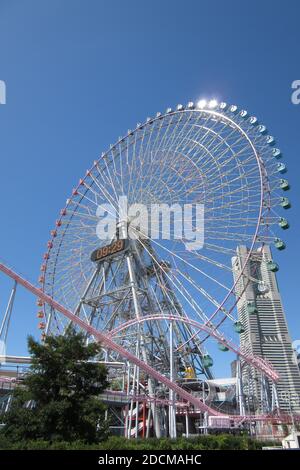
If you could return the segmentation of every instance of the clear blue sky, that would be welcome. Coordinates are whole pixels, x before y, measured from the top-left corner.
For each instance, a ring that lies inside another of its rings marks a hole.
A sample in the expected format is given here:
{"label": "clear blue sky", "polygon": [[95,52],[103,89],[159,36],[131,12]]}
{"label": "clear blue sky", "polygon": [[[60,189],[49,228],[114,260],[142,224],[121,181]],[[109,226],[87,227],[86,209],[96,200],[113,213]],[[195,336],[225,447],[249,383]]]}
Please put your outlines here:
{"label": "clear blue sky", "polygon": [[[300,339],[299,279],[300,259],[299,253],[300,107],[291,103],[291,82],[300,78],[300,1],[195,1],[79,0],[0,0],[0,79],[5,80],[7,88],[7,104],[0,107],[0,172],[1,238],[0,257],[34,281],[38,278],[42,255],[57,215],[74,186],[94,159],[121,135],[147,116],[171,106],[204,97],[221,99],[244,107],[266,124],[284,152],[292,188],[293,209],[288,213],[292,228],[286,235],[287,251],[276,255],[280,264],[279,283],[293,339]],[[26,351],[26,335],[31,332],[38,337],[35,299],[20,289],[7,352],[20,355]],[[3,311],[11,283],[0,274],[0,307]]]}

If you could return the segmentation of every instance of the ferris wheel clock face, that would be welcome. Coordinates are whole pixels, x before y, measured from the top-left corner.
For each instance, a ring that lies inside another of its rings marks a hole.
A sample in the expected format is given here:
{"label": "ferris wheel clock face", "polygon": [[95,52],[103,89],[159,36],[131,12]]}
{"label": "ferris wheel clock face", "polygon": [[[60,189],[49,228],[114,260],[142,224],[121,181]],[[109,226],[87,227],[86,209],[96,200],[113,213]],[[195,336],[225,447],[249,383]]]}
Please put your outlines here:
{"label": "ferris wheel clock face", "polygon": [[[182,208],[186,205],[201,204],[204,209],[204,242],[201,249],[187,250],[184,236],[171,239],[153,237],[150,232],[141,238],[138,233],[130,248],[135,247],[131,262],[138,287],[135,304],[139,303],[140,316],[152,313],[153,317],[172,311],[172,315],[182,316],[203,325],[203,329],[181,326],[175,329],[178,337],[174,343],[185,345],[190,351],[194,350],[196,339],[201,346],[210,336],[210,332],[231,335],[238,318],[236,304],[241,293],[241,276],[247,277],[258,286],[260,282],[251,271],[250,260],[264,245],[272,245],[281,251],[285,246],[281,238],[279,222],[282,214],[282,196],[289,187],[287,180],[281,179],[287,168],[280,160],[281,154],[267,128],[245,110],[233,105],[212,101],[207,103],[202,100],[197,104],[189,103],[147,119],[122,137],[95,161],[74,189],[52,231],[42,267],[41,281],[44,292],[78,315],[101,331],[120,331],[124,322],[127,330],[115,337],[117,341],[132,352],[136,352],[137,330],[134,319],[131,294],[120,295],[124,285],[130,285],[126,264],[121,264],[121,255],[128,247],[125,240],[116,240],[110,243],[97,237],[97,208],[104,204],[112,205],[118,217],[119,198],[126,196],[129,206],[142,204],[150,213],[153,204],[178,205]],[[112,302],[102,302],[101,307],[93,303],[93,313],[88,311],[90,302],[81,310],[81,303],[91,285],[93,290],[93,299],[98,299],[104,284],[110,293],[113,288],[117,293]],[[59,334],[65,331],[69,321],[45,306],[49,334]],[[163,338],[166,343],[169,337],[164,324],[147,322],[144,345],[154,337]],[[94,278],[98,263],[111,259],[112,271],[99,270],[106,279]],[[238,274],[232,267],[237,254],[237,247],[243,247]]]}
{"label": "ferris wheel clock face", "polygon": [[128,241],[124,239],[119,239],[112,242],[112,243],[101,247],[92,252],[91,257],[91,261],[95,262],[99,262],[105,259],[124,251],[128,246]]}

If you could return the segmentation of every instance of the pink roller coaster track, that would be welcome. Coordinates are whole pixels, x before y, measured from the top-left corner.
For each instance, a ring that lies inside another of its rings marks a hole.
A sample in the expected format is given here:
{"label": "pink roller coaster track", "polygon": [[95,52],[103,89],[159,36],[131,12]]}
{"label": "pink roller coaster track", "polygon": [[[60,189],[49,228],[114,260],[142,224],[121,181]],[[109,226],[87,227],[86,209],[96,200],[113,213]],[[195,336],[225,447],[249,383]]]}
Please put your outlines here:
{"label": "pink roller coaster track", "polygon": [[[209,415],[219,416],[224,414],[208,406],[199,399],[188,392],[144,362],[139,359],[134,355],[113,341],[110,336],[97,330],[79,318],[66,308],[57,302],[38,288],[6,266],[0,262],[0,271],[10,277],[40,299],[54,308],[80,327],[91,334],[106,347],[115,351],[132,363],[136,365],[147,374],[158,381],[164,384],[170,389],[174,391],[178,396],[195,406],[196,409],[202,412],[208,412]],[[254,366],[261,369],[265,374],[268,369],[269,378],[275,372],[265,364],[263,369],[260,363],[247,356],[243,357]],[[231,346],[231,349],[240,354],[242,353]],[[234,416],[235,419],[245,419],[245,417]],[[253,417],[247,416],[247,419],[253,419]],[[175,316],[174,319],[179,320]],[[223,343],[226,341],[223,338]]]}
{"label": "pink roller coaster track", "polygon": [[133,319],[117,327],[108,334],[109,337],[114,337],[122,331],[135,324],[148,321],[159,320],[163,320],[181,322],[188,324],[200,330],[204,331],[221,343],[227,347],[233,352],[237,354],[254,367],[259,370],[273,381],[275,382],[279,380],[279,375],[270,363],[261,358],[242,351],[237,345],[227,339],[216,330],[208,327],[207,325],[201,324],[195,321],[185,317],[174,315],[166,315],[161,314],[157,315],[148,315],[138,319]]}

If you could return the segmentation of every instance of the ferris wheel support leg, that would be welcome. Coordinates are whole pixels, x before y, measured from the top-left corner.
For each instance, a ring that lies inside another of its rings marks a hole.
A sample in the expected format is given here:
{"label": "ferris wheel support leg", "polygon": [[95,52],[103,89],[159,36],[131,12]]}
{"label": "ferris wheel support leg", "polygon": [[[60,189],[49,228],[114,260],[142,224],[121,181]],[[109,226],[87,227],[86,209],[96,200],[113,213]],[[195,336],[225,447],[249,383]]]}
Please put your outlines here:
{"label": "ferris wheel support leg", "polygon": [[[124,429],[125,437],[128,438],[129,438],[129,407],[130,406],[126,405],[125,412],[125,431]],[[130,372],[131,366],[129,362],[127,360],[127,377],[126,392],[127,396],[129,396],[130,390]]]}
{"label": "ferris wheel support leg", "polygon": [[17,286],[17,282],[15,281],[12,289],[11,292],[7,306],[1,325],[0,330],[0,341],[2,341],[3,347],[3,354],[5,354],[5,349],[8,332],[12,313],[14,302]]}
{"label": "ferris wheel support leg", "polygon": [[237,357],[236,364],[236,380],[237,378],[236,388],[237,398],[239,406],[239,412],[241,416],[245,416],[245,408],[243,392],[242,374],[241,369],[241,363],[239,357]]}
{"label": "ferris wheel support leg", "polygon": [[[136,440],[138,438],[139,430],[139,402],[137,398],[136,402],[136,411],[135,430],[135,436]],[[139,367],[137,367],[136,374],[136,394],[138,398],[139,395],[139,389],[140,375],[140,371]],[[140,360],[140,325],[138,325],[137,350],[136,355]]]}
{"label": "ferris wheel support leg", "polygon": [[[128,439],[132,438],[131,437],[132,424],[134,413],[134,398],[131,399],[129,415],[128,435]],[[133,396],[135,395],[136,385],[137,370],[137,366],[135,365],[134,364],[133,372],[132,387],[131,391]],[[138,407],[138,402],[136,402],[137,407],[136,410],[136,419],[137,421]],[[137,349],[138,351],[138,346],[137,344],[136,351],[136,355],[138,354]]]}
{"label": "ferris wheel support leg", "polygon": [[[93,273],[89,281],[88,282],[84,292],[83,293],[82,297],[79,302],[75,309],[74,313],[77,317],[79,314],[81,309],[84,302],[84,300],[88,293],[92,284],[94,281],[98,273],[99,269],[97,267]],[[45,333],[48,334],[51,323],[53,312],[53,308],[47,319]],[[67,326],[65,330],[73,323],[70,319]],[[88,323],[88,319],[86,317],[86,319]]]}
{"label": "ferris wheel support leg", "polygon": [[[176,438],[176,414],[175,401],[176,397],[174,391],[170,389],[169,394],[170,403],[169,408],[169,434],[171,438]],[[174,381],[174,348],[173,329],[174,325],[172,320],[170,323],[169,329],[170,333],[170,379],[173,383]]]}
{"label": "ferris wheel support leg", "polygon": [[[138,320],[140,316],[140,307],[137,292],[137,286],[133,268],[132,263],[131,255],[129,253],[126,257],[127,261],[128,272],[131,285],[132,295],[135,313]],[[160,427],[157,413],[155,409],[155,404],[153,403],[150,405],[153,409],[153,416],[155,433],[157,438],[161,437],[161,429]],[[144,345],[144,341],[140,331],[140,337],[139,335],[140,340],[142,357],[144,362],[148,363],[146,351]],[[150,396],[155,397],[153,381],[149,377],[148,381],[148,385]]]}

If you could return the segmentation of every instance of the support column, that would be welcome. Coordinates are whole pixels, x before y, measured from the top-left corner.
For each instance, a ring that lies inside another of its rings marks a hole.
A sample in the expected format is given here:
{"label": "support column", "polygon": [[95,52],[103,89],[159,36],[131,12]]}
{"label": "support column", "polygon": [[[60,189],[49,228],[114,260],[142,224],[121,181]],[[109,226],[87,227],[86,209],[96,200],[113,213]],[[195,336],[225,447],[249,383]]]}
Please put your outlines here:
{"label": "support column", "polygon": [[5,350],[5,349],[8,332],[9,328],[12,311],[17,287],[17,282],[15,281],[12,289],[11,292],[7,306],[1,325],[0,330],[0,341],[2,341],[3,349],[3,351],[0,350],[0,354],[6,355]]}
{"label": "support column", "polygon": [[[169,407],[169,434],[171,438],[176,438],[177,434],[176,429],[176,407],[175,402],[176,396],[173,390],[170,390],[169,393],[170,404]],[[174,325],[172,320],[170,323],[169,329],[170,333],[170,379],[173,383],[175,378],[174,375],[174,346],[173,329]]]}
{"label": "support column", "polygon": [[189,438],[189,423],[188,408],[186,410],[185,422],[186,426],[186,437]]}
{"label": "support column", "polygon": [[237,381],[236,386],[237,399],[239,407],[239,413],[241,416],[245,416],[245,408],[243,392],[242,376],[241,369],[241,364],[240,359],[241,358],[237,357],[236,364],[236,377]]}

